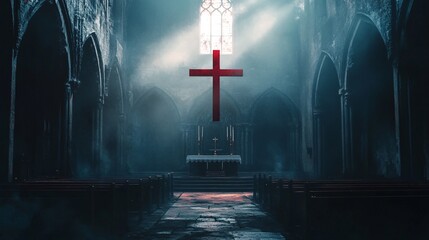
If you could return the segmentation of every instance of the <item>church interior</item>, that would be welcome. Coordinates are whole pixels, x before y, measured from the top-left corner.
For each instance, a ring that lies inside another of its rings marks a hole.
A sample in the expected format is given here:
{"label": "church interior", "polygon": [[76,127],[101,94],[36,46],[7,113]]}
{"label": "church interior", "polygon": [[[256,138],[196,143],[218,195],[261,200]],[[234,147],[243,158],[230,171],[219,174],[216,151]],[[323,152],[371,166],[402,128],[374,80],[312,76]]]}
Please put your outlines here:
{"label": "church interior", "polygon": [[[426,71],[429,67],[429,2],[424,0],[286,0],[280,1],[258,0],[1,0],[0,5],[0,25],[3,30],[0,48],[0,239],[349,239],[429,239],[429,99],[429,83]],[[192,69],[206,73],[191,77]],[[231,71],[242,73],[232,77]]]}

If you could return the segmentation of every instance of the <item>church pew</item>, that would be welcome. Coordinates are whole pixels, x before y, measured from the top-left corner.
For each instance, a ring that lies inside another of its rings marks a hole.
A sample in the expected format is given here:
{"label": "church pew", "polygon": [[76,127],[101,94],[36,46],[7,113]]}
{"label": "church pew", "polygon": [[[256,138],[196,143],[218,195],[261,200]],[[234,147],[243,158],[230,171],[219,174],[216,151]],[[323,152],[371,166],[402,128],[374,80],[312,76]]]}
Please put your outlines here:
{"label": "church pew", "polygon": [[[66,185],[70,188],[76,187],[79,188],[86,185],[92,185],[98,189],[104,185],[104,189],[110,189],[106,185],[110,184],[120,189],[123,188],[126,190],[129,201],[128,202],[133,205],[151,206],[151,209],[155,204],[158,208],[159,205],[165,203],[171,199],[172,195],[172,174],[170,173],[164,175],[149,176],[149,177],[137,179],[111,179],[107,182],[104,180],[89,179],[79,180],[71,180],[65,179],[52,181],[31,181],[32,185],[38,184],[46,189],[50,186],[62,185]],[[141,199],[138,201],[135,199]]]}
{"label": "church pew", "polygon": [[[369,182],[355,180],[335,181],[296,181],[281,179],[273,179],[268,176],[258,175],[255,180],[254,200],[259,203],[261,207],[270,212],[283,223],[287,232],[305,239],[341,239],[349,239],[351,233],[364,239],[384,239],[389,232],[394,232],[393,238],[399,239],[408,234],[414,234],[419,237],[427,238],[429,234],[422,225],[429,223],[429,208],[426,203],[429,202],[429,183],[409,182],[376,181]],[[391,230],[388,226],[380,226],[380,222],[388,222],[395,230]],[[407,223],[412,220],[418,222],[419,226],[413,226]],[[397,220],[392,222],[393,217]]]}
{"label": "church pew", "polygon": [[[10,203],[16,200],[23,204],[30,204],[36,202],[41,202],[40,212],[60,203],[64,203],[68,210],[72,211],[74,217],[78,218],[79,223],[94,229],[102,229],[118,233],[126,231],[130,214],[135,215],[138,220],[142,219],[145,212],[151,211],[168,202],[171,198],[172,179],[169,173],[167,176],[156,176],[139,179],[126,179],[102,180],[87,179],[85,180],[66,180],[68,179],[43,181],[43,180],[0,185],[0,202]],[[59,210],[58,215],[63,214]]]}
{"label": "church pew", "polygon": [[[1,192],[2,198],[6,201],[10,200],[6,197],[13,197],[12,203],[20,208],[25,208],[26,205],[30,206],[35,203],[37,208],[34,212],[27,213],[31,218],[32,222],[29,227],[33,232],[37,232],[38,221],[45,222],[41,228],[46,228],[50,223],[45,219],[44,215],[52,209],[57,213],[51,217],[53,222],[57,219],[75,218],[78,224],[90,228],[104,228],[109,229],[115,232],[124,227],[123,215],[118,213],[123,212],[124,205],[117,196],[124,194],[116,193],[122,189],[110,183],[72,182],[53,182],[32,182],[18,183],[6,186],[1,186]],[[116,221],[121,224],[116,225]]]}
{"label": "church pew", "polygon": [[[429,194],[428,187],[416,186],[407,186],[395,183],[391,184],[382,184],[368,185],[366,189],[364,185],[353,186],[348,189],[342,187],[338,189],[334,187],[325,187],[321,188],[310,186],[306,192],[306,209],[307,213],[304,225],[305,232],[311,236],[325,232],[334,233],[344,238],[352,233],[366,239],[370,238],[375,239],[386,238],[386,234],[393,233],[390,238],[397,238],[401,239],[412,237],[415,239],[426,238],[429,236],[424,229],[409,225],[410,220],[415,219],[419,222],[424,222],[428,224],[427,217],[420,218],[419,214],[423,213],[427,216],[429,212],[427,205],[429,198]],[[325,230],[330,226],[336,226],[342,231],[336,230]],[[395,219],[392,223],[391,219]]]}

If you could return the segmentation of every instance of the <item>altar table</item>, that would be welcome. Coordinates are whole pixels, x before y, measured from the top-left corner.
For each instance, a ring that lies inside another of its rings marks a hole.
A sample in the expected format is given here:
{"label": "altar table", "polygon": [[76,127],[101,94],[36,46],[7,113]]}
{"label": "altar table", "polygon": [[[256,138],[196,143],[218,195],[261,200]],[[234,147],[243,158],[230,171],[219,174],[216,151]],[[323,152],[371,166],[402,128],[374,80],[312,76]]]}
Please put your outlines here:
{"label": "altar table", "polygon": [[238,172],[238,165],[241,164],[241,155],[189,155],[186,157],[186,161],[189,165],[190,173],[191,176],[206,176],[210,175],[225,176],[237,176]]}

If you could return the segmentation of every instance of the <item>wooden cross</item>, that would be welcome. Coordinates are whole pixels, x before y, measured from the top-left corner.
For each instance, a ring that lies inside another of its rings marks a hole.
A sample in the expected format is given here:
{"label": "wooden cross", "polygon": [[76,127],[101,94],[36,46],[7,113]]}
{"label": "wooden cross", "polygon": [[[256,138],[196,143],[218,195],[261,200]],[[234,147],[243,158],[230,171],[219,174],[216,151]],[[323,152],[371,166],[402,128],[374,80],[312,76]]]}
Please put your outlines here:
{"label": "wooden cross", "polygon": [[213,69],[189,69],[189,76],[213,76],[213,121],[220,121],[220,76],[231,76],[233,77],[238,76],[243,76],[243,69],[220,69],[220,50],[213,50]]}

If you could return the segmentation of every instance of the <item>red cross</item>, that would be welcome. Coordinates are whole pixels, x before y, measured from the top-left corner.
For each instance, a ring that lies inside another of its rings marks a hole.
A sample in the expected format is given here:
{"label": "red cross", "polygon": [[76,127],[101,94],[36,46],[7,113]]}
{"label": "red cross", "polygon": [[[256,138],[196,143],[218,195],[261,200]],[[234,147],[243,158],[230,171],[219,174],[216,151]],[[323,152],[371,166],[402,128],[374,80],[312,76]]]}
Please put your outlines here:
{"label": "red cross", "polygon": [[220,76],[243,76],[243,69],[220,69],[220,50],[213,50],[213,69],[189,69],[189,76],[213,76],[213,121],[220,121]]}

